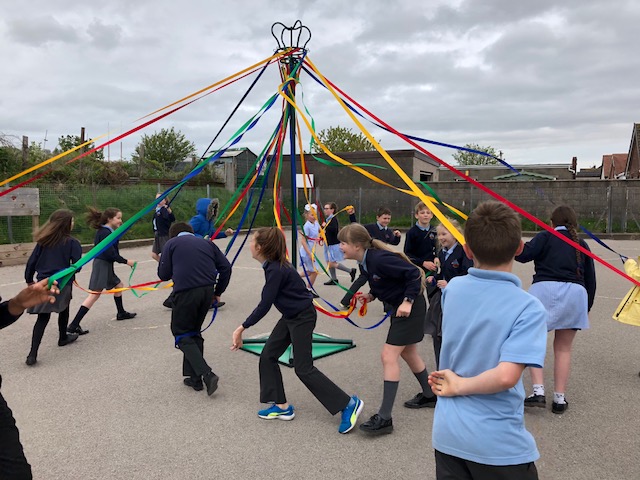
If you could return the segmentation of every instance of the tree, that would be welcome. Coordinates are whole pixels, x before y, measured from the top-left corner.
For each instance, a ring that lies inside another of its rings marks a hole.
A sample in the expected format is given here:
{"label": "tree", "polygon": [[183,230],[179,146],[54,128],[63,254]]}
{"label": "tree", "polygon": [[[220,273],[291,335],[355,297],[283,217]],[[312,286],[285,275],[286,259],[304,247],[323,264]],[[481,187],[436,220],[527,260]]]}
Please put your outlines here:
{"label": "tree", "polygon": [[21,150],[15,146],[17,142],[17,138],[11,135],[6,135],[0,132],[0,173],[3,179],[7,178],[21,171]]}
{"label": "tree", "polygon": [[179,131],[175,131],[173,127],[170,130],[164,129],[151,135],[144,135],[132,155],[132,161],[140,166],[146,166],[148,161],[156,162],[166,170],[173,170],[175,166],[194,155],[196,151],[195,145],[186,139],[184,134]]}
{"label": "tree", "polygon": [[[59,149],[57,147],[54,151],[55,154],[67,151],[82,144],[83,143],[80,136],[76,135],[67,135],[59,137],[58,141]],[[84,147],[75,151],[67,156],[68,159],[74,158],[85,152],[95,148],[95,144],[91,142]],[[96,160],[104,161],[104,154],[103,149],[100,149],[83,158],[89,157]]]}
{"label": "tree", "polygon": [[[344,152],[371,151],[375,149],[372,143],[365,137],[363,133],[353,133],[351,128],[339,127],[331,127],[321,130],[318,134],[318,138],[326,148],[332,152]],[[324,151],[314,141],[313,146],[313,153],[321,153]]]}
{"label": "tree", "polygon": [[[458,165],[494,165],[498,163],[497,159],[476,153],[460,150],[452,155]],[[484,152],[495,157],[497,154],[496,150],[490,146],[484,147],[477,144],[465,144],[465,148]]]}
{"label": "tree", "polygon": [[52,157],[52,153],[50,150],[42,148],[42,143],[38,142],[32,141],[28,153],[28,161],[30,165],[34,165],[39,164],[48,159]]}

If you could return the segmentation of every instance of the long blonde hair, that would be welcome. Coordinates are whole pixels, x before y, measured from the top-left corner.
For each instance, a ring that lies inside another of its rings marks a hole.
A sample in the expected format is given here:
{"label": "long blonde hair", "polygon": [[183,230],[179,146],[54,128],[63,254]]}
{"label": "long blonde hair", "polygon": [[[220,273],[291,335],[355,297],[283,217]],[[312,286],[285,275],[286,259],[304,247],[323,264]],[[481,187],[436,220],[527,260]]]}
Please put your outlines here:
{"label": "long blonde hair", "polygon": [[[398,252],[392,249],[389,245],[382,241],[377,239],[373,239],[365,227],[357,223],[351,223],[340,230],[338,234],[338,238],[341,242],[362,247],[364,249],[372,249],[385,250],[391,252],[400,257],[408,263],[415,266],[407,256],[402,252]],[[425,274],[422,268],[416,266],[421,276],[421,293],[423,292],[426,284]]]}

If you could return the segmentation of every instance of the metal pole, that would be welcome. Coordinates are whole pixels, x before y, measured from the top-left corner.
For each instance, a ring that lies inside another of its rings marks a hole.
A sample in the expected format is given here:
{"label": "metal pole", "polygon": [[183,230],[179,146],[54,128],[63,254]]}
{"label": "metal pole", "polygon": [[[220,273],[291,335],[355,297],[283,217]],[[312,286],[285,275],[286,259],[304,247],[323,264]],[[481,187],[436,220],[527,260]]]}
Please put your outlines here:
{"label": "metal pole", "polygon": [[[306,51],[306,46],[311,38],[311,31],[298,20],[290,28],[279,22],[272,24],[271,32],[278,46],[276,52],[287,51],[291,49],[297,49],[287,56],[280,59],[282,72],[289,78],[295,70],[295,80],[299,77],[298,64],[303,61],[303,56]],[[295,117],[295,109],[290,103],[285,111],[288,117],[290,138],[291,186],[291,208],[292,224],[291,241],[292,247],[290,251],[292,265],[297,268],[297,220],[296,157],[295,136],[296,132]],[[290,79],[287,84],[287,97],[295,103],[295,82]],[[286,40],[288,35],[288,45]]]}
{"label": "metal pole", "polygon": [[629,188],[625,185],[625,193],[624,208],[622,214],[621,226],[621,230],[623,233],[627,233],[628,212]]}
{"label": "metal pole", "polygon": [[608,186],[607,189],[607,223],[606,232],[608,233],[612,233],[612,186]]}
{"label": "metal pole", "polygon": [[[291,171],[291,211],[292,223],[291,242],[292,246],[290,254],[291,258],[291,262],[294,267],[297,267],[297,221],[296,217],[297,209],[296,162],[296,154],[295,139],[296,135],[295,118],[295,108],[290,104],[288,105],[289,115],[290,151]],[[292,56],[285,58],[287,75],[290,76],[294,67],[294,63],[297,59]],[[295,103],[295,82],[290,81],[288,87],[288,97]]]}

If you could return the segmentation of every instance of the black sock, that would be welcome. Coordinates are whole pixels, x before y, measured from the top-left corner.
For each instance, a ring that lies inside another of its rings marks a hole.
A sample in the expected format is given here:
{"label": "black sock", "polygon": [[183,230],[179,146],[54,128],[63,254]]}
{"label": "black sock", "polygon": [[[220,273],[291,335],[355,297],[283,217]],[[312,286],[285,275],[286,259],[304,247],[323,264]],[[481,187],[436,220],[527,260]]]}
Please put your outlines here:
{"label": "black sock", "polygon": [[37,356],[38,349],[40,345],[46,327],[50,319],[50,313],[42,313],[37,315],[37,319],[34,325],[31,345],[31,349],[28,356]]}
{"label": "black sock", "polygon": [[417,373],[413,372],[415,376],[423,390],[423,394],[425,397],[429,397],[432,395],[430,387],[428,383],[428,375],[426,367],[423,371]]}
{"label": "black sock", "polygon": [[114,300],[117,308],[117,312],[118,314],[122,314],[126,312],[125,311],[123,307],[122,296],[114,296]]}
{"label": "black sock", "polygon": [[69,317],[69,306],[65,310],[59,313],[58,318],[59,336],[59,340],[65,340],[67,337],[67,329]]}
{"label": "black sock", "polygon": [[382,404],[379,410],[378,415],[382,418],[386,420],[390,419],[393,406],[399,385],[399,381],[386,381],[385,379],[384,384],[383,397]]}
{"label": "black sock", "polygon": [[81,321],[89,310],[90,309],[84,306],[81,306],[72,322],[69,326],[69,329],[75,329],[79,327]]}

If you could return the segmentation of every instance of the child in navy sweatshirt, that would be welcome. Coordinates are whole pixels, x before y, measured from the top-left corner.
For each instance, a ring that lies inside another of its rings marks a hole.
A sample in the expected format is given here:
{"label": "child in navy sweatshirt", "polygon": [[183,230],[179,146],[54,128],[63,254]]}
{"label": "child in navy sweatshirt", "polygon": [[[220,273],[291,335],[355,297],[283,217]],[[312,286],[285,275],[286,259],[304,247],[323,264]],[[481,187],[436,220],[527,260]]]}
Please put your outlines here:
{"label": "child in navy sweatshirt", "polygon": [[[414,213],[417,222],[407,231],[405,238],[404,252],[407,256],[414,264],[423,269],[426,275],[436,271],[437,267],[434,261],[437,255],[437,235],[436,228],[431,225],[433,214],[424,202],[420,202],[415,206]],[[434,283],[427,282],[427,295],[430,300],[435,293],[437,289]]]}
{"label": "child in navy sweatshirt", "polygon": [[[98,299],[103,289],[123,288],[123,283],[114,272],[114,263],[128,264],[132,268],[135,262],[122,257],[119,252],[118,241],[116,241],[94,258],[89,285],[89,289],[93,291],[84,301],[71,324],[68,328],[68,332],[83,335],[89,333],[88,329],[84,331],[80,326],[81,321]],[[111,207],[102,212],[90,207],[87,216],[87,221],[89,225],[97,230],[94,240],[94,245],[97,245],[122,225],[122,213],[119,209]],[[117,320],[133,319],[137,314],[124,310],[122,299],[122,292],[114,293],[114,299],[117,309]]]}
{"label": "child in navy sweatshirt", "polygon": [[[19,436],[19,432],[11,410],[0,392],[0,478],[7,479],[32,479],[31,467],[25,458],[24,451]],[[10,300],[2,302],[0,297],[0,330],[14,323],[21,316],[25,309],[32,307],[44,302],[51,303],[55,302],[55,297],[59,292],[56,284],[48,288],[48,279],[46,278],[25,288]],[[0,375],[0,387],[3,379]]]}
{"label": "child in navy sweatshirt", "polygon": [[[401,232],[396,229],[392,230],[389,226],[391,219],[391,210],[386,207],[381,207],[377,210],[376,217],[376,222],[364,225],[364,227],[372,238],[391,245],[399,245],[401,237]],[[352,298],[357,292],[366,282],[366,276],[360,275],[353,283],[340,302],[343,308],[347,308],[350,303]],[[352,206],[347,212],[351,223],[357,223],[355,214],[355,210]]]}
{"label": "child in navy sweatshirt", "polygon": [[[27,263],[25,270],[25,279],[28,285],[33,285],[35,274],[38,282],[66,268],[80,259],[82,252],[80,242],[70,235],[74,225],[73,211],[61,209],[52,213],[48,220],[35,234],[36,246]],[[30,352],[27,357],[26,364],[30,366],[36,364],[38,351],[43,335],[52,313],[58,313],[59,340],[57,345],[64,346],[75,341],[79,336],[75,333],[67,333],[67,327],[69,316],[70,303],[72,296],[73,276],[57,296],[55,303],[45,303],[29,308],[28,313],[37,315],[37,319],[34,325]]]}
{"label": "child in navy sweatshirt", "polygon": [[203,354],[204,339],[201,334],[201,328],[212,301],[216,303],[229,284],[232,269],[230,264],[224,255],[214,243],[194,235],[192,227],[186,223],[182,222],[173,225],[170,229],[170,240],[165,244],[158,268],[158,275],[161,280],[173,280],[173,306],[171,318],[171,330],[176,340],[176,345],[183,353],[183,366],[184,384],[198,391],[203,389],[203,380],[206,385],[208,395],[213,394],[218,385],[218,377],[204,359]]}
{"label": "child in navy sweatshirt", "polygon": [[[572,343],[578,330],[589,329],[588,313],[594,302],[596,287],[596,279],[593,259],[545,230],[526,243],[523,252],[514,259],[522,263],[534,261],[535,272],[529,292],[541,301],[549,313],[547,331],[554,331],[554,399],[552,405],[552,413],[563,414],[569,406],[565,396],[570,370]],[[561,235],[571,239],[589,251],[588,245],[577,237],[577,215],[571,207],[563,205],[556,208],[551,215],[551,225]],[[543,372],[543,368],[530,368],[533,392],[524,402],[525,406],[545,407],[546,403]]]}
{"label": "child in navy sweatshirt", "polygon": [[276,227],[257,229],[250,243],[252,257],[262,264],[266,280],[260,303],[246,320],[233,332],[231,349],[236,350],[242,347],[242,337],[244,330],[254,325],[267,314],[273,305],[279,310],[282,316],[274,328],[261,353],[259,364],[260,388],[260,402],[272,404],[269,408],[258,411],[259,418],[268,419],[292,420],[295,415],[293,405],[289,404],[286,398],[278,359],[291,344],[293,346],[295,373],[310,391],[332,415],[341,412],[341,423],[338,429],[339,433],[345,434],[353,429],[364,404],[356,395],[351,397],[336,385],[313,365],[312,348],[312,335],[316,324],[317,314],[313,304],[313,296],[286,256],[286,241],[283,233]]}
{"label": "child in navy sweatshirt", "polygon": [[376,435],[393,432],[393,426],[391,414],[399,383],[400,373],[400,356],[408,364],[422,388],[421,392],[404,404],[407,408],[435,407],[436,397],[431,392],[425,363],[418,354],[417,344],[423,339],[426,302],[423,294],[424,273],[403,254],[392,251],[384,242],[372,238],[366,229],[360,224],[352,223],[341,230],[338,235],[345,258],[358,260],[361,274],[365,276],[370,286],[370,293],[360,296],[359,301],[372,301],[377,298],[384,302],[385,310],[391,313],[391,324],[382,352],[384,383],[383,399],[379,411],[359,427],[365,432]]}
{"label": "child in navy sweatshirt", "polygon": [[[439,224],[436,228],[438,242],[441,248],[435,261],[438,268],[436,275],[427,278],[427,282],[435,287],[435,291],[430,300],[425,325],[425,333],[432,336],[437,369],[439,366],[439,361],[442,342],[442,313],[441,300],[442,292],[452,278],[468,274],[468,268],[473,267],[473,260],[468,258],[463,249],[452,234],[443,224]],[[449,222],[460,231],[461,227],[455,219],[448,218]]]}

